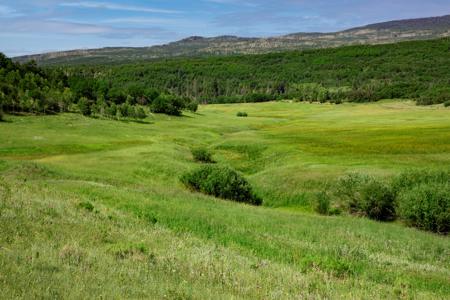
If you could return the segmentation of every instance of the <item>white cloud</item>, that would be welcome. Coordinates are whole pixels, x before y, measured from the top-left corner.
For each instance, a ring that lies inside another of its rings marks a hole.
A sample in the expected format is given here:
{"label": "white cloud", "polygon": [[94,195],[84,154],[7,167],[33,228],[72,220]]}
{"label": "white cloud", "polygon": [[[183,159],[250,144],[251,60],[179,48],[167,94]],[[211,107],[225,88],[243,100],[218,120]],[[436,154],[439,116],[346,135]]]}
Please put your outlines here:
{"label": "white cloud", "polygon": [[181,28],[196,28],[200,29],[208,26],[208,22],[203,20],[195,20],[187,18],[163,18],[153,17],[149,18],[145,17],[125,17],[121,18],[115,18],[99,20],[98,23],[101,24],[105,24],[123,26],[131,25],[134,26],[144,26],[149,25],[162,26],[166,26],[173,30]]}
{"label": "white cloud", "polygon": [[6,15],[12,13],[16,12],[15,11],[15,10],[9,7],[2,5],[0,5],[0,15]]}
{"label": "white cloud", "polygon": [[20,16],[22,16],[22,14],[20,13],[15,9],[8,6],[2,5],[0,5],[0,17],[5,18],[12,18]]}
{"label": "white cloud", "polygon": [[120,39],[126,39],[138,36],[142,37],[155,36],[164,36],[171,33],[168,31],[157,27],[149,28],[118,28],[109,26],[105,26],[93,24],[70,22],[59,20],[38,20],[18,19],[12,22],[0,22],[0,33],[8,33],[27,34],[31,33],[48,34],[55,34],[79,36],[84,35],[99,36],[107,38]]}
{"label": "white cloud", "polygon": [[67,7],[88,8],[101,9],[114,10],[131,11],[140,12],[153,13],[157,13],[174,14],[181,13],[180,11],[163,9],[147,7],[138,6],[122,4],[111,3],[105,2],[99,2],[84,1],[80,2],[69,2],[58,4],[61,6]]}

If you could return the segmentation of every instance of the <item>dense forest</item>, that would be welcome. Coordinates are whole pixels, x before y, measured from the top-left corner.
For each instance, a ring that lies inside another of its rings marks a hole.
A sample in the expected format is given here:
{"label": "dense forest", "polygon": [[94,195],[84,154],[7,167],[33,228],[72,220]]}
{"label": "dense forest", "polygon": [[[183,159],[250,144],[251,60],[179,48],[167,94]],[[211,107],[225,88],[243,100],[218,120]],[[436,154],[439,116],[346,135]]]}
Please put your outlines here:
{"label": "dense forest", "polygon": [[245,55],[221,57],[164,59],[151,61],[140,61],[133,64],[115,65],[89,65],[73,67],[65,66],[40,69],[35,63],[17,64],[2,55],[0,59],[0,107],[7,112],[25,112],[44,113],[77,110],[86,115],[100,115],[115,118],[125,117],[145,118],[144,107],[149,106],[152,112],[179,115],[183,109],[197,110],[197,102],[207,103],[255,102],[286,99],[340,103],[345,101],[356,102],[365,102],[396,98],[417,100],[418,104],[425,105],[450,102],[450,38],[436,40],[407,42],[387,45],[366,46],[355,46],[307,51],[298,51],[258,55]]}
{"label": "dense forest", "polygon": [[115,98],[121,102],[128,95],[145,95],[145,90],[150,88],[163,92],[197,100],[204,103],[249,102],[283,99],[293,99],[311,101],[343,101],[364,102],[395,98],[417,99],[420,104],[442,103],[450,99],[450,38],[430,41],[409,42],[387,45],[341,47],[343,48],[277,53],[271,54],[222,57],[170,59],[114,66],[78,67],[70,69],[70,73],[81,78],[95,78],[99,86],[111,88],[109,98]]}
{"label": "dense forest", "polygon": [[94,73],[86,72],[70,72],[62,68],[39,68],[34,61],[23,64],[15,63],[0,52],[0,120],[3,120],[3,113],[32,113],[49,114],[68,111],[79,112],[87,116],[98,116],[116,119],[144,119],[147,115],[144,108],[148,105],[153,113],[164,113],[172,115],[180,115],[183,109],[196,111],[198,105],[195,101],[169,94],[161,93],[152,88],[138,89],[133,90],[131,86],[125,87],[109,84],[102,80],[95,79]]}
{"label": "dense forest", "polygon": [[40,68],[33,62],[22,64],[14,63],[4,55],[0,53],[0,109],[9,112],[13,112],[26,111],[38,113],[44,113],[67,110],[69,105],[73,99],[69,97],[70,91],[68,87],[67,76],[59,69],[44,69]]}

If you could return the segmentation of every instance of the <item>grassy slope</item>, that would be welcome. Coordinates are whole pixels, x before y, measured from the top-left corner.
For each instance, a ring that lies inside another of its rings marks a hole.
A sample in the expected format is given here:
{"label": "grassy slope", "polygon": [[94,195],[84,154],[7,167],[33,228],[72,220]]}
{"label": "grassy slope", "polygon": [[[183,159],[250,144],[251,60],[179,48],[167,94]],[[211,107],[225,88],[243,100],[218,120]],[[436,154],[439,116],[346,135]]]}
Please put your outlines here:
{"label": "grassy slope", "polygon": [[[199,113],[179,118],[155,116],[143,124],[89,119],[76,115],[32,117],[8,117],[12,122],[0,124],[0,169],[3,178],[0,190],[3,200],[0,209],[0,285],[8,296],[77,296],[87,293],[94,296],[155,297],[226,297],[272,298],[293,296],[340,297],[382,297],[405,296],[436,298],[450,296],[449,239],[407,228],[399,224],[384,224],[351,217],[322,217],[300,211],[308,210],[308,194],[346,171],[363,171],[385,176],[410,167],[450,167],[450,111],[441,107],[417,107],[408,102],[383,102],[375,104],[330,106],[313,104],[278,103],[202,106]],[[219,163],[228,163],[245,173],[265,200],[265,207],[256,208],[189,193],[177,180],[181,173],[195,166],[191,159],[189,148],[195,145],[204,145],[213,149]],[[77,207],[82,201],[89,201],[95,206],[94,213]],[[250,118],[235,118],[236,111],[248,111]],[[12,189],[9,197],[5,187]]]}

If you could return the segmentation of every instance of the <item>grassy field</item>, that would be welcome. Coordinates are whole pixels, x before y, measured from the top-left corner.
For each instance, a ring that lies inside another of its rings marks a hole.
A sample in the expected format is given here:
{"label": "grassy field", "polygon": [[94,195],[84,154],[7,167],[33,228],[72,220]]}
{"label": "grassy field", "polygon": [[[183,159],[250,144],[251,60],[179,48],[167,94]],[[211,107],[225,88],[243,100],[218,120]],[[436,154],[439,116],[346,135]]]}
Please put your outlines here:
{"label": "grassy field", "polygon": [[[0,286],[4,298],[77,298],[84,297],[197,299],[202,298],[430,298],[450,298],[450,240],[446,237],[411,229],[399,223],[381,223],[350,216],[323,217],[311,212],[310,195],[343,174],[355,171],[387,177],[409,168],[450,168],[450,110],[441,106],[417,107],[411,102],[383,101],[375,104],[320,105],[282,102],[276,103],[201,106],[199,112],[181,117],[151,116],[141,123],[91,119],[75,114],[48,116],[7,116],[7,122],[0,123]],[[264,201],[263,207],[254,207],[216,199],[189,191],[179,181],[180,174],[199,165],[192,160],[190,149],[196,146],[209,147],[218,163],[230,165],[245,174]],[[249,118],[236,118],[237,111],[247,111]]]}

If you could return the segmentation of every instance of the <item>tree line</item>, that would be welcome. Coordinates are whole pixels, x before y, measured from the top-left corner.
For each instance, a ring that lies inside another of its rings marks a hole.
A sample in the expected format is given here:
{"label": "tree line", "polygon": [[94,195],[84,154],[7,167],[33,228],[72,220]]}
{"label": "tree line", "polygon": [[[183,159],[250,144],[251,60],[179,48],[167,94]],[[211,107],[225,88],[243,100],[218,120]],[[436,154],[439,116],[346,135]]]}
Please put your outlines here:
{"label": "tree line", "polygon": [[450,100],[450,38],[428,41],[417,41],[375,46],[365,45],[305,51],[294,51],[257,55],[217,56],[198,58],[173,58],[119,65],[97,65],[69,67],[65,70],[71,73],[82,73],[102,83],[100,84],[114,86],[113,94],[123,98],[129,95],[134,97],[145,96],[145,89],[149,89],[204,103],[254,102],[287,99],[303,101],[339,102],[369,102],[384,99],[413,99],[423,105],[443,103]]}
{"label": "tree line", "polygon": [[367,102],[385,99],[414,99],[422,105],[450,102],[450,38],[436,40],[407,42],[387,45],[367,45],[305,51],[294,51],[257,55],[217,56],[198,58],[176,58],[137,62],[132,64],[108,65],[63,66],[40,68],[33,62],[18,64],[0,53],[0,110],[8,112],[52,113],[70,111],[78,111],[86,115],[96,115],[111,118],[144,118],[147,110],[179,116],[184,109],[196,111],[198,103],[228,103],[270,101],[283,99],[340,103],[345,102]]}
{"label": "tree line", "polygon": [[69,72],[63,68],[39,68],[34,61],[23,64],[15,63],[0,52],[0,119],[3,119],[3,112],[10,113],[21,113],[50,114],[62,112],[78,112],[86,116],[99,116],[114,119],[143,119],[147,117],[147,111],[172,115],[180,115],[184,109],[196,112],[199,103],[192,99],[158,91],[153,88],[144,87],[139,85],[129,85],[125,87],[103,80],[95,78],[90,70],[81,70],[77,72]]}

